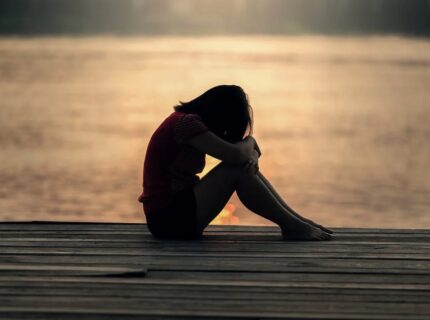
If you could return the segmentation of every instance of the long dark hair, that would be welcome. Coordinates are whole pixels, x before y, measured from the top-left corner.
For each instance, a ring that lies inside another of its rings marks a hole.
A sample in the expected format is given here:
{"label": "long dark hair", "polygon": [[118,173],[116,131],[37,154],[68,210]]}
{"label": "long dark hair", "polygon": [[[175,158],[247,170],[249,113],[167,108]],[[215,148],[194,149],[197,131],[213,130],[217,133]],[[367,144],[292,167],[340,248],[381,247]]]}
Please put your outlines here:
{"label": "long dark hair", "polygon": [[249,103],[247,95],[242,88],[236,85],[219,85],[208,90],[196,98],[188,102],[182,102],[178,105],[174,106],[174,110],[186,113],[193,113],[199,115],[207,127],[214,133],[225,140],[234,143],[242,140],[248,128],[251,135],[253,131],[253,113],[252,108]]}

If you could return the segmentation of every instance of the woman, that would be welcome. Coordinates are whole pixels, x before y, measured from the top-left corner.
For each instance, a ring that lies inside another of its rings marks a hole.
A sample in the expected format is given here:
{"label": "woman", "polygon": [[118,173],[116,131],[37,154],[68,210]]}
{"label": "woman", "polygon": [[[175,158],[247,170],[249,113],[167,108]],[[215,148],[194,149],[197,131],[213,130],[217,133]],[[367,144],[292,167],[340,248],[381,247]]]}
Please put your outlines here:
{"label": "woman", "polygon": [[[194,239],[200,237],[203,231],[220,212],[235,190],[243,204],[251,211],[277,224],[280,228],[283,240],[329,240],[332,232],[322,226],[302,217],[287,205],[259,170],[258,162],[261,152],[256,140],[251,136],[253,125],[252,111],[245,93],[241,87],[233,85],[222,85],[212,88],[190,102],[182,103],[174,107],[174,112],[164,120],[151,137],[147,150],[144,165],[143,191],[139,199],[143,204],[149,230],[155,237],[163,239]],[[205,153],[222,161],[200,180],[196,174],[203,171],[205,164]],[[247,130],[249,134],[244,138]]]}

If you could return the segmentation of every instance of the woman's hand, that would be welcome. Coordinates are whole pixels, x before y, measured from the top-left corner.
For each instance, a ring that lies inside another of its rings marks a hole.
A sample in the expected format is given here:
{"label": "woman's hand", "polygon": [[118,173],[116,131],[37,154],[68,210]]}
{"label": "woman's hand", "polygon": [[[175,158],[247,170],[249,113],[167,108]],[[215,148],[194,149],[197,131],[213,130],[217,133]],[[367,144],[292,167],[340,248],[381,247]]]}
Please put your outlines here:
{"label": "woman's hand", "polygon": [[228,163],[243,165],[248,161],[256,148],[256,144],[255,139],[250,136],[236,143],[231,143],[224,140],[211,131],[209,130],[204,133],[195,136],[183,142],[192,146],[198,150],[215,158]]}
{"label": "woman's hand", "polygon": [[258,153],[258,157],[260,157],[262,153],[261,152],[261,151],[257,142],[253,136],[248,136],[243,140],[251,139],[253,141],[254,147],[254,151],[255,149]]}
{"label": "woman's hand", "polygon": [[258,157],[262,156],[260,155],[262,154],[260,149],[256,141],[255,142],[255,149],[258,153]]}

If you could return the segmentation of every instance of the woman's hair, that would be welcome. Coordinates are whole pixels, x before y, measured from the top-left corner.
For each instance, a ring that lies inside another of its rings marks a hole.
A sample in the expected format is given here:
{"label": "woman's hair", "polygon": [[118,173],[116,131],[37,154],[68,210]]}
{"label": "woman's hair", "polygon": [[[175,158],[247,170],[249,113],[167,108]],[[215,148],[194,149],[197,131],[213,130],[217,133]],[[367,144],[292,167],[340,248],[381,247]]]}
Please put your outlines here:
{"label": "woman's hair", "polygon": [[210,89],[191,101],[187,102],[182,102],[178,105],[174,106],[174,110],[186,113],[191,113],[199,115],[207,127],[214,133],[223,139],[232,143],[242,140],[248,128],[251,135],[253,131],[253,112],[246,94],[241,87],[234,85],[220,85]]}

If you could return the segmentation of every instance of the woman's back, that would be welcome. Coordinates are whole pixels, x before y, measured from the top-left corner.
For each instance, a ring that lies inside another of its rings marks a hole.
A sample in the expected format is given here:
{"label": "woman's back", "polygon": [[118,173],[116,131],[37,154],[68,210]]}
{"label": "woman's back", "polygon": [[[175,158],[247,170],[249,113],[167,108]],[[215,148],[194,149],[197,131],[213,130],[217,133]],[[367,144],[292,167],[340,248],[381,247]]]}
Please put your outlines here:
{"label": "woman's back", "polygon": [[148,145],[144,162],[143,183],[143,191],[138,200],[144,204],[145,211],[149,212],[156,211],[165,207],[169,204],[173,194],[194,185],[200,179],[195,175],[201,172],[205,165],[205,154],[191,146],[183,143],[191,138],[208,130],[198,115],[181,112],[172,112],[160,125],[153,134]]}

